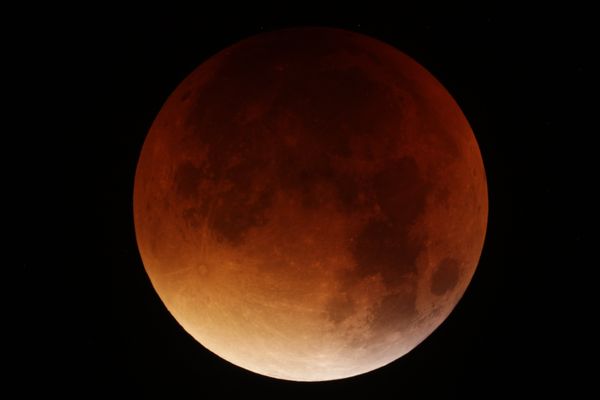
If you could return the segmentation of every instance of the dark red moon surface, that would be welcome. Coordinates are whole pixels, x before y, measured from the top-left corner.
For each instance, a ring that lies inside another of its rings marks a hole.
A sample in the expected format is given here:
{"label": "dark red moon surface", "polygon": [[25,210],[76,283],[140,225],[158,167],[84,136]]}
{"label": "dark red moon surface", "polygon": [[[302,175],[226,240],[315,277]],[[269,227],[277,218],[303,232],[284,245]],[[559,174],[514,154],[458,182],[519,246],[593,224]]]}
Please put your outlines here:
{"label": "dark red moon surface", "polygon": [[271,377],[301,381],[331,380],[362,374],[387,364],[412,350],[446,319],[465,291],[476,268],[484,241],[488,210],[486,178],[478,145],[465,116],[445,88],[419,64],[394,48],[366,36],[335,29],[301,28],[258,35],[225,49],[195,69],[168,98],[147,135],[137,167],[134,191],[134,216],[137,241],[144,265],[160,298],[183,328],[210,351],[239,366]]}

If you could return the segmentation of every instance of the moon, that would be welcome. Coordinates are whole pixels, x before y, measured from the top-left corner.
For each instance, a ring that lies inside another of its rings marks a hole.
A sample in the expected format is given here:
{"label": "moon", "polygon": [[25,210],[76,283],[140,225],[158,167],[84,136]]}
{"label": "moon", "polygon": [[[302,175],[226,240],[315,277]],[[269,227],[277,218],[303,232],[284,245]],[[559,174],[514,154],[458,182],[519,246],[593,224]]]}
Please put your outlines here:
{"label": "moon", "polygon": [[199,66],[174,90],[158,114],[144,142],[137,166],[134,188],[134,225],[142,262],[158,295],[179,324],[206,348],[235,365],[266,376],[293,381],[326,381],[358,375],[384,366],[415,348],[445,320],[462,296],[475,272],[484,242],[488,211],[487,183],[479,146],[466,118],[447,90],[424,68],[397,49],[361,34],[326,28],[295,28],[256,35],[225,49]]}

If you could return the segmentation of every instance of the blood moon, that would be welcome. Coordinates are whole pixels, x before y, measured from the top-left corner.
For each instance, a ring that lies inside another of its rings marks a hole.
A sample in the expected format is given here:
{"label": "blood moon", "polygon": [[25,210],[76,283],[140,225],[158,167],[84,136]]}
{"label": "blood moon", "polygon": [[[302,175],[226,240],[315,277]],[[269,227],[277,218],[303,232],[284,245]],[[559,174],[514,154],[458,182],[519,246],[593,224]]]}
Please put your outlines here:
{"label": "blood moon", "polygon": [[137,241],[144,265],[160,298],[182,327],[209,350],[243,368],[275,378],[302,381],[332,380],[360,374],[388,364],[417,346],[447,317],[464,292],[476,268],[484,240],[488,211],[486,177],[474,134],[457,104],[439,82],[416,62],[394,48],[366,36],[335,29],[301,28],[261,34],[223,50],[193,71],[168,98],[149,131],[139,159],[134,186],[134,216]]}

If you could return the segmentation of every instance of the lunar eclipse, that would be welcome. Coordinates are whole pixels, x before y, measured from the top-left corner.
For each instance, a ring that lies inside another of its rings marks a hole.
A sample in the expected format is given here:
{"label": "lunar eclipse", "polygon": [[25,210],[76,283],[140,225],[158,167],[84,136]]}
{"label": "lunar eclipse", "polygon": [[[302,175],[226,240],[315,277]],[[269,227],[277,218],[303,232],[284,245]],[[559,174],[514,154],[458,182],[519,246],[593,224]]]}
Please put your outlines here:
{"label": "lunar eclipse", "polygon": [[137,167],[134,188],[134,218],[137,243],[147,273],[164,304],[181,326],[206,348],[233,364],[266,376],[297,381],[323,381],[349,377],[377,369],[401,357],[427,338],[446,318],[463,295],[475,271],[481,253],[487,224],[488,204],[485,171],[476,140],[465,116],[446,89],[426,70],[399,50],[369,37],[347,31],[322,28],[296,28],[257,35],[225,49],[199,66],[171,94],[156,118],[146,138]]}

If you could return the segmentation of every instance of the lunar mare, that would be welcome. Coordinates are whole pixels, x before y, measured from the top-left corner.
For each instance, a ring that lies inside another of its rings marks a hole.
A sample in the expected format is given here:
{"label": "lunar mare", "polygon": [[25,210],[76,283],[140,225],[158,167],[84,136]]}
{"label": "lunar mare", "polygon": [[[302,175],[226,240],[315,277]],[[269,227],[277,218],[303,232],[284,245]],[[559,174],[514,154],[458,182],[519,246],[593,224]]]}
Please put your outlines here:
{"label": "lunar mare", "polygon": [[134,189],[134,219],[137,242],[146,271],[164,304],[186,331],[208,349],[236,365],[266,376],[299,381],[339,380],[384,366],[412,350],[445,320],[464,293],[476,268],[484,241],[488,209],[485,172],[476,139],[463,113],[444,87],[420,65],[396,49],[366,36],[334,29],[299,28],[258,35],[227,48],[198,67],[175,90],[159,112],[145,140],[137,168]]}

